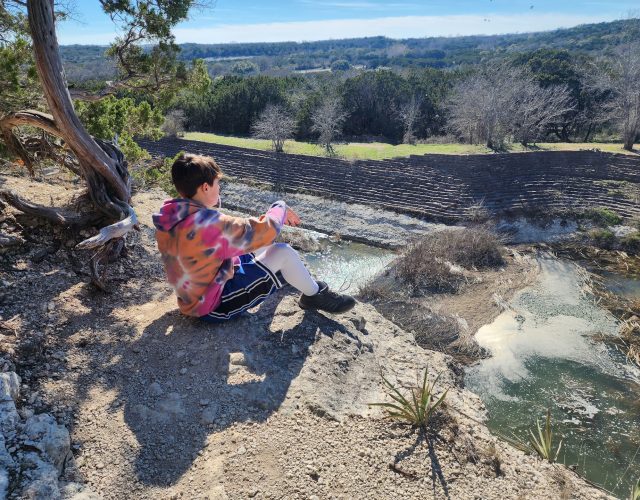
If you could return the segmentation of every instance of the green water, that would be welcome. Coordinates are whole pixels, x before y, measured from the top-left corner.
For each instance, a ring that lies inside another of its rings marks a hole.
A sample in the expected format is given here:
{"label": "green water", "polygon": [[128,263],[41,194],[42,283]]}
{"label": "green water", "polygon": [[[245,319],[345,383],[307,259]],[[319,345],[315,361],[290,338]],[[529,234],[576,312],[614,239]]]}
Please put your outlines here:
{"label": "green water", "polygon": [[358,288],[384,269],[393,259],[396,255],[394,252],[354,242],[343,241],[339,242],[328,242],[320,252],[310,253],[305,253],[304,258],[309,268],[316,278],[325,281],[334,289],[353,294],[357,292]]}
{"label": "green water", "polygon": [[[583,275],[579,267],[569,262],[543,256],[538,260],[541,272],[539,283],[519,293],[510,303],[510,307],[491,324],[481,328],[476,335],[478,342],[492,351],[492,357],[468,368],[465,379],[468,388],[481,396],[488,410],[490,428],[502,434],[525,437],[528,429],[533,428],[537,418],[541,419],[550,407],[555,431],[564,441],[559,461],[576,468],[579,473],[623,498],[628,497],[632,482],[640,476],[640,370],[627,363],[623,354],[593,338],[595,334],[617,335],[617,323],[608,312],[598,307],[589,296],[582,292]],[[636,284],[625,282],[625,288],[635,290]]]}

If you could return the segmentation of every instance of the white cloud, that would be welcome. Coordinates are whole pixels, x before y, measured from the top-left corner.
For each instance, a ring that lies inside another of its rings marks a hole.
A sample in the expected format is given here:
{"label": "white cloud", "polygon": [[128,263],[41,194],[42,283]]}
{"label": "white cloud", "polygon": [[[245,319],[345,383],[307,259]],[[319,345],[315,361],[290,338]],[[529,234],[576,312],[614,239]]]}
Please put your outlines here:
{"label": "white cloud", "polygon": [[332,39],[382,35],[393,38],[494,34],[551,30],[561,27],[569,27],[581,24],[613,20],[615,16],[604,18],[600,15],[542,14],[531,13],[515,15],[462,15],[386,17],[371,19],[343,19],[316,21],[269,23],[242,25],[219,25],[208,28],[181,28],[174,30],[178,42],[191,42],[202,43],[295,41]]}
{"label": "white cloud", "polygon": [[[458,15],[383,17],[371,19],[345,19],[293,22],[283,22],[252,24],[224,24],[203,28],[190,28],[186,27],[173,29],[178,43],[274,42],[281,41],[309,41],[383,35],[392,38],[398,38],[517,33],[543,31],[583,24],[610,21],[615,19],[616,15],[589,15],[554,13],[532,13],[504,15],[495,14],[481,15]],[[60,37],[60,44],[106,44],[114,40],[114,33],[92,34],[68,33]]]}

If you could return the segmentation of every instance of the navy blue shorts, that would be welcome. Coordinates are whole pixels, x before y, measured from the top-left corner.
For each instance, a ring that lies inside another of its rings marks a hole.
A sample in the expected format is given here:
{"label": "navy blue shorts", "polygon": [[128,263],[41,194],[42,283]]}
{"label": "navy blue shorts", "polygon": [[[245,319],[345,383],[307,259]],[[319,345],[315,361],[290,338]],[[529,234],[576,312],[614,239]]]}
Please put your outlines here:
{"label": "navy blue shorts", "polygon": [[255,259],[255,254],[251,253],[240,256],[240,265],[235,266],[234,275],[224,286],[220,305],[207,315],[200,317],[204,321],[216,323],[232,319],[236,317],[248,309],[261,303],[270,295],[284,286],[285,282],[280,273],[274,273],[261,263]]}

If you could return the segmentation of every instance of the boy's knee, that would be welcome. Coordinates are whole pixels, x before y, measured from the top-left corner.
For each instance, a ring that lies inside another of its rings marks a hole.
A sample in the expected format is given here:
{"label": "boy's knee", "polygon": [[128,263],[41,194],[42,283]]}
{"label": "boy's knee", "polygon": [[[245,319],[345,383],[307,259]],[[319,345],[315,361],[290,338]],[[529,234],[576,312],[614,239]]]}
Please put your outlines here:
{"label": "boy's knee", "polygon": [[280,255],[287,257],[298,256],[297,251],[291,247],[288,243],[279,242],[272,244],[271,251],[276,252]]}

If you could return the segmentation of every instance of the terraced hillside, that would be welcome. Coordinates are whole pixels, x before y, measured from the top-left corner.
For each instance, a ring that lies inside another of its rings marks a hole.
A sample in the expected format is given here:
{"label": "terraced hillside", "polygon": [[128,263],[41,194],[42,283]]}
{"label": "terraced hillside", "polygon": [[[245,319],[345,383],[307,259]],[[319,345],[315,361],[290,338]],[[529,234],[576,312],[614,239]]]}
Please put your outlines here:
{"label": "terraced hillside", "polygon": [[514,213],[532,211],[580,210],[591,207],[608,207],[624,217],[640,216],[640,157],[591,151],[514,153],[485,155],[443,155],[433,154],[388,160],[351,162],[337,159],[275,153],[200,142],[166,138],[159,141],[139,140],[139,144],[155,156],[172,156],[181,150],[214,156],[226,174],[242,181],[255,181],[272,184],[285,191],[299,191],[349,202],[373,205],[434,220],[454,222],[465,217],[472,205],[481,202],[493,213]]}

